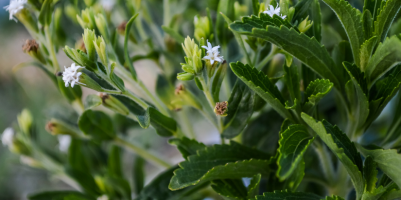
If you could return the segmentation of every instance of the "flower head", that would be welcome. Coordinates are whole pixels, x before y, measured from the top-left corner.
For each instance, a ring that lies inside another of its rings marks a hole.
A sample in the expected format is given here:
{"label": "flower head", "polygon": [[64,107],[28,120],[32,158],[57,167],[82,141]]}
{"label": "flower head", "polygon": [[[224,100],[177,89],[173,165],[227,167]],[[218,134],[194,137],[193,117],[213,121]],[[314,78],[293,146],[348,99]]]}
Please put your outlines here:
{"label": "flower head", "polygon": [[58,138],[59,143],[59,147],[60,151],[65,152],[67,152],[69,147],[71,143],[71,136],[67,135],[59,135]]}
{"label": "flower head", "polygon": [[211,43],[207,41],[208,46],[202,46],[202,48],[206,49],[206,51],[207,55],[202,59],[210,60],[210,63],[213,65],[215,61],[222,62],[224,61],[223,56],[220,56],[220,52],[217,50],[221,47],[219,46],[212,47]]}
{"label": "flower head", "polygon": [[27,0],[10,0],[10,4],[9,5],[4,7],[5,10],[9,12],[9,19],[17,21],[13,16],[14,15],[21,11],[24,7],[24,3],[25,5],[27,2]]}
{"label": "flower head", "polygon": [[82,73],[83,72],[78,72],[78,69],[83,68],[82,66],[78,66],[74,63],[70,66],[72,67],[66,68],[65,66],[65,71],[63,73],[63,81],[65,82],[65,86],[68,87],[69,83],[71,83],[71,87],[75,87],[73,86],[77,83],[81,83],[79,81],[79,78]]}
{"label": "flower head", "polygon": [[279,6],[277,4],[277,7],[275,8],[271,5],[269,5],[269,8],[265,11],[263,13],[267,14],[271,17],[274,17],[272,16],[276,15],[282,18],[283,19],[287,18],[286,17],[286,15],[284,15],[284,16],[280,14],[280,10],[281,10]]}
{"label": "flower head", "polygon": [[228,102],[226,101],[222,102],[217,102],[214,109],[215,114],[219,116],[224,117],[228,115],[227,113],[228,111]]}
{"label": "flower head", "polygon": [[3,133],[2,136],[1,140],[2,140],[3,145],[8,146],[12,144],[14,139],[14,130],[10,127],[8,128],[6,128]]}

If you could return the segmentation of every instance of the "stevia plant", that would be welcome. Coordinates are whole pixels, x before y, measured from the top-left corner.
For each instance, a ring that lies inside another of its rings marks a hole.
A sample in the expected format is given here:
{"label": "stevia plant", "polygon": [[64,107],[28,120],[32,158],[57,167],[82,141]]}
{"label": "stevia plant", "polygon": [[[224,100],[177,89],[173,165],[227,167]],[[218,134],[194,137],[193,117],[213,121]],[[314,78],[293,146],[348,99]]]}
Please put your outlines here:
{"label": "stevia plant", "polygon": [[[17,68],[33,65],[44,71],[77,115],[66,117],[52,116],[45,128],[50,134],[59,137],[61,152],[47,152],[35,138],[34,118],[28,110],[24,110],[13,127],[4,131],[1,142],[21,157],[21,161],[31,166],[45,170],[71,186],[77,191],[52,191],[29,195],[30,200],[55,199],[73,200],[106,199],[168,200],[179,199],[286,199],[327,199],[388,200],[401,198],[401,134],[401,102],[396,95],[401,85],[401,20],[397,15],[401,7],[401,0],[367,0],[363,1],[327,0],[273,0],[264,2],[224,0],[195,1],[185,0],[78,1],[74,0],[11,0],[10,5],[4,8],[10,13],[10,18],[24,25],[32,37],[22,49],[33,58],[32,62],[19,64]],[[155,153],[140,143],[128,141],[129,127],[137,125],[144,129],[152,129],[182,153],[183,161],[175,164],[163,153]],[[143,83],[144,78],[133,65],[140,60],[152,60],[158,67],[155,92]],[[199,141],[205,130],[194,130],[193,125],[207,119],[221,139],[221,144],[209,145]],[[121,154],[123,149],[138,156],[134,165],[134,180],[125,175]],[[166,170],[145,185],[144,166],[147,162]],[[384,123],[378,119],[386,106],[390,107],[391,123]],[[70,60],[71,66],[60,67],[58,53],[61,49]],[[82,87],[97,91],[98,95],[82,95]],[[203,116],[193,122],[186,111]],[[73,37],[72,32],[82,34],[82,38]]]}

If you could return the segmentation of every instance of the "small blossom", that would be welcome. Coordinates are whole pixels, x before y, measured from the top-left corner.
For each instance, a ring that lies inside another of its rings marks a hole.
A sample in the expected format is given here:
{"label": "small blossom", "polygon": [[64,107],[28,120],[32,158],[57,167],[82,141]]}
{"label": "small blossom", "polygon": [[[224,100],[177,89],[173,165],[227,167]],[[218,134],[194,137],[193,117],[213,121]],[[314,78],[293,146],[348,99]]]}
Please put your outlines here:
{"label": "small blossom", "polygon": [[208,46],[202,46],[202,48],[206,49],[206,51],[207,55],[202,59],[209,60],[211,61],[209,62],[213,65],[215,61],[222,62],[224,61],[223,56],[220,56],[220,52],[217,50],[221,47],[219,46],[212,47],[211,43],[207,41]]}
{"label": "small blossom", "polygon": [[71,136],[67,135],[60,135],[58,136],[59,146],[59,150],[63,152],[67,152],[71,143]]}
{"label": "small blossom", "polygon": [[10,0],[10,4],[9,5],[4,7],[5,10],[9,12],[9,19],[11,20],[18,21],[12,16],[14,15],[21,11],[24,7],[24,6],[27,2],[27,0]]}
{"label": "small blossom", "polygon": [[5,129],[2,135],[2,140],[1,138],[3,145],[7,146],[12,144],[13,143],[14,135],[14,130],[10,127]]}
{"label": "small blossom", "polygon": [[108,196],[107,195],[103,195],[99,197],[98,196],[97,200],[109,200]]}
{"label": "small blossom", "polygon": [[115,0],[100,0],[100,3],[105,10],[107,11],[111,11],[113,8],[115,4]]}
{"label": "small blossom", "polygon": [[287,18],[286,17],[286,15],[284,15],[284,16],[280,14],[280,10],[281,10],[279,6],[277,4],[277,7],[275,8],[271,5],[270,4],[268,10],[264,11],[263,13],[267,14],[271,17],[274,17],[272,16],[276,15],[282,18],[283,19]]}
{"label": "small blossom", "polygon": [[65,83],[65,87],[68,87],[69,83],[71,83],[71,87],[75,87],[73,86],[77,83],[81,83],[79,82],[79,78],[82,73],[77,71],[78,69],[83,68],[82,66],[78,66],[74,63],[70,66],[72,67],[66,68],[65,66],[65,71],[63,73],[63,80]]}

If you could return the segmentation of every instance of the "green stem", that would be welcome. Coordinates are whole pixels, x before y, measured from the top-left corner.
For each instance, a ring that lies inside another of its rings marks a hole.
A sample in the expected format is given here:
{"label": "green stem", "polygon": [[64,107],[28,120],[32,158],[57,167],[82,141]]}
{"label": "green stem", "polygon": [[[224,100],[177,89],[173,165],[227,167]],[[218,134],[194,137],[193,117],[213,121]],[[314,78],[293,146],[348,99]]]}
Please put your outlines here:
{"label": "green stem", "polygon": [[170,168],[172,165],[166,161],[160,158],[159,156],[152,153],[150,151],[143,148],[136,144],[134,144],[130,143],[125,140],[118,137],[117,136],[114,140],[115,143],[120,146],[128,149],[131,150],[138,155],[152,163],[163,167],[166,168]]}
{"label": "green stem", "polygon": [[275,45],[272,44],[272,48],[270,52],[260,63],[256,65],[256,69],[260,70],[271,60],[272,60],[277,53],[277,47],[276,49]]}
{"label": "green stem", "polygon": [[44,27],[46,37],[48,44],[48,49],[49,49],[53,64],[54,70],[55,73],[59,71],[60,69],[60,68],[56,55],[55,51],[54,46],[53,40],[52,40],[50,31],[49,26],[45,26],[45,29]]}
{"label": "green stem", "polygon": [[335,179],[335,175],[334,172],[333,163],[332,163],[330,154],[327,151],[319,142],[315,141],[314,144],[315,148],[314,148],[321,163],[321,166],[326,179],[328,181],[329,185],[333,185],[332,184]]}
{"label": "green stem", "polygon": [[166,108],[161,104],[160,103],[158,99],[156,99],[156,98],[148,89],[143,83],[141,80],[138,80],[138,83],[140,87],[152,101],[155,105],[160,111],[163,114],[167,116],[171,116],[170,115]]}

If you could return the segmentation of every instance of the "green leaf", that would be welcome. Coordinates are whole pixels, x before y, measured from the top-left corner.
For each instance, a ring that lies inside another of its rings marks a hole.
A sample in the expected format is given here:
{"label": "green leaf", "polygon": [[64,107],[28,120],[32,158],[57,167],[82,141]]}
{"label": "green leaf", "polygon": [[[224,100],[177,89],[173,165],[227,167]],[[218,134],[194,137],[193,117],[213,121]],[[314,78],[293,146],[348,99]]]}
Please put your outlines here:
{"label": "green leaf", "polygon": [[221,86],[224,78],[226,76],[227,70],[227,63],[224,63],[220,65],[220,66],[217,70],[212,78],[211,83],[212,83],[210,87],[211,87],[210,90],[212,94],[213,98],[215,102],[220,102],[220,98],[219,98]]}
{"label": "green leaf", "polygon": [[295,125],[291,125],[288,129],[281,133],[279,144],[280,146],[278,150],[279,156],[277,162],[278,166],[277,175],[280,179],[282,181],[288,178],[295,171],[299,164],[303,160],[303,156],[307,149],[311,144],[313,142],[314,138],[310,136],[305,126],[297,124]]}
{"label": "green leaf", "polygon": [[333,86],[333,82],[332,84],[329,80],[323,79],[316,79],[310,83],[306,89],[305,94],[305,99],[309,99],[308,100],[303,107],[304,112],[311,112],[312,109],[317,105],[320,100],[330,92]]}
{"label": "green leaf", "polygon": [[299,163],[298,166],[291,175],[291,176],[286,179],[284,187],[286,189],[293,192],[296,192],[305,175],[305,162],[303,158]]}
{"label": "green leaf", "polygon": [[316,39],[319,42],[321,42],[322,34],[321,36],[322,22],[321,10],[319,0],[313,0],[310,13],[311,17],[310,19],[313,21],[313,26],[311,30],[312,34]]}
{"label": "green leaf", "polygon": [[395,190],[385,193],[381,198],[380,196],[380,200],[393,200],[400,199],[401,197],[401,190]]}
{"label": "green leaf", "polygon": [[382,43],[386,38],[391,26],[399,11],[401,7],[401,1],[397,0],[387,0],[385,3],[384,7],[381,9],[376,21],[375,20],[374,26],[375,24],[375,34],[379,39]]}
{"label": "green leaf", "polygon": [[373,52],[374,47],[376,46],[377,40],[378,38],[375,36],[372,37],[364,42],[361,47],[360,52],[361,50],[360,55],[361,59],[359,60],[361,61],[360,66],[361,71],[365,71],[365,70],[367,66],[371,56]]}
{"label": "green leaf", "polygon": [[259,194],[259,189],[261,178],[262,177],[261,174],[258,174],[254,176],[253,177],[248,187],[248,196],[247,194],[248,199],[250,199],[254,197],[258,194]]}
{"label": "green leaf", "polygon": [[134,190],[136,194],[140,194],[143,188],[144,188],[145,180],[145,172],[144,168],[146,163],[145,160],[146,159],[141,158],[143,157],[137,156],[134,162],[133,173],[134,179]]}
{"label": "green leaf", "polygon": [[269,156],[257,150],[246,147],[232,141],[230,145],[215,145],[202,150],[198,151],[196,155],[189,156],[187,161],[182,162],[179,164],[181,168],[174,171],[174,175],[168,187],[172,190],[178,190],[190,186],[213,180],[222,179],[233,179],[247,177],[251,177],[259,173],[263,175],[268,174],[270,161],[268,159]]}
{"label": "green leaf", "polygon": [[142,128],[148,128],[150,124],[157,132],[160,136],[166,137],[171,136],[175,134],[177,129],[177,124],[175,120],[164,115],[154,108],[149,106],[147,110],[145,110],[139,105],[134,101],[126,97],[118,95],[112,95],[116,98],[122,103],[129,109],[131,113],[135,115],[137,121],[138,121]]}
{"label": "green leaf", "polygon": [[237,75],[243,82],[273,107],[279,114],[285,118],[292,118],[292,117],[288,110],[284,106],[285,101],[277,87],[271,83],[268,77],[262,72],[251,66],[242,64],[243,63],[239,62],[235,63],[230,63],[231,68],[235,75]]}
{"label": "green leaf", "polygon": [[337,196],[333,195],[334,196],[328,196],[323,200],[345,200],[341,197]]}
{"label": "green leaf", "polygon": [[368,150],[360,146],[358,146],[358,148],[365,157],[370,156],[373,160],[373,161],[377,163],[378,167],[389,177],[400,187],[401,187],[401,155],[394,149],[385,150],[381,149],[373,150]]}
{"label": "green leaf", "polygon": [[75,170],[83,172],[90,171],[89,165],[88,164],[88,160],[84,153],[83,152],[83,145],[81,140],[75,139],[73,138],[72,137],[70,146],[68,150],[68,161],[69,167],[70,167]]}
{"label": "green leaf", "polygon": [[380,43],[375,52],[369,61],[366,70],[366,74],[369,81],[370,85],[373,85],[378,79],[395,66],[401,62],[401,37],[394,36],[386,39],[383,43]]}
{"label": "green leaf", "polygon": [[73,191],[54,191],[50,192],[44,192],[32,195],[29,195],[28,199],[31,200],[96,200],[96,198],[79,192]]}
{"label": "green leaf", "polygon": [[97,95],[91,94],[87,96],[84,103],[85,110],[91,109],[96,107],[102,104],[102,99]]}
{"label": "green leaf", "polygon": [[350,176],[356,190],[357,200],[362,196],[364,189],[364,183],[362,175],[362,170],[363,170],[361,157],[354,144],[337,126],[332,126],[331,124],[324,120],[321,122],[317,122],[311,117],[304,113],[302,113],[302,117],[305,122],[318,134],[323,141],[332,151],[336,156],[342,163]]}
{"label": "green leaf", "polygon": [[109,116],[104,113],[100,111],[98,111],[86,110],[80,117],[78,121],[78,124],[80,129],[84,134],[92,137],[93,139],[98,140],[110,140],[114,138],[115,136],[114,127],[113,129],[113,124]]}
{"label": "green leaf", "polygon": [[[268,41],[274,44],[299,60],[309,67],[315,72],[324,78],[329,80],[334,83],[336,87],[340,89],[342,88],[336,76],[339,72],[336,68],[335,64],[324,46],[323,46],[314,38],[310,38],[304,34],[298,33],[295,29],[282,26],[279,28],[270,25],[266,27],[255,26],[249,22],[235,22],[230,25],[231,29],[245,35],[248,35],[260,38]],[[293,38],[290,40],[287,38]]]}
{"label": "green leaf", "polygon": [[[373,36],[374,32],[373,28],[373,24],[372,13],[368,10],[364,10],[362,17],[362,21],[364,34],[365,42],[363,43],[366,43],[366,39],[367,40],[373,37],[378,38],[375,36]],[[362,54],[361,57],[361,63],[362,63],[364,58]],[[375,45],[377,41],[372,42],[375,43],[372,45]],[[366,0],[369,1],[371,0]]]}
{"label": "green leaf", "polygon": [[221,180],[217,180],[213,181],[211,186],[215,192],[216,192],[220,195],[226,197],[225,199],[234,200],[246,200],[247,198],[247,189],[244,185],[241,179],[225,179]]}
{"label": "green leaf", "polygon": [[132,62],[130,58],[129,52],[128,49],[128,43],[130,34],[130,30],[134,21],[138,15],[137,13],[136,15],[132,16],[130,20],[127,22],[125,30],[124,48],[124,57],[125,61],[128,65],[129,68],[131,72],[131,74],[134,80],[137,81],[137,74]]}
{"label": "green leaf", "polygon": [[206,145],[197,141],[193,139],[190,139],[186,137],[182,137],[184,138],[175,138],[168,140],[169,144],[174,145],[176,145],[178,149],[186,160],[190,155],[196,155],[198,150],[202,150],[206,148]]}
{"label": "green leaf", "polygon": [[52,2],[53,4],[53,0],[45,0],[43,4],[42,5],[38,19],[39,19],[39,21],[42,25],[49,26],[51,24],[53,11],[54,10],[53,7]]}
{"label": "green leaf", "polygon": [[177,167],[173,167],[173,168],[167,170],[167,171],[163,172],[160,174],[147,185],[146,186],[141,192],[136,199],[137,200],[150,200],[148,199],[157,200],[179,200],[188,195],[206,186],[207,185],[202,185],[191,187],[176,191],[172,191],[168,189],[169,182],[173,175],[173,171],[177,169]]}
{"label": "green leaf", "polygon": [[81,187],[85,193],[86,193],[93,196],[99,196],[101,195],[101,191],[95,181],[95,180],[91,174],[86,171],[82,172],[71,168],[66,170],[66,173],[71,177],[77,182],[78,182]]}
{"label": "green leaf", "polygon": [[[368,117],[370,111],[369,108],[369,103],[367,95],[368,93],[367,80],[366,82],[365,74],[361,72],[359,68],[354,64],[349,63],[347,62],[343,62],[344,66],[349,75],[350,76],[355,88],[356,92],[356,97],[355,102],[351,102],[353,103],[351,108],[353,109],[355,121],[357,124],[355,127],[359,128],[363,126],[365,122]],[[352,130],[350,131],[354,131],[356,130]]]}
{"label": "green leaf", "polygon": [[121,151],[119,147],[114,145],[115,146],[112,146],[108,159],[108,173],[109,175],[121,178],[123,178],[123,175],[121,163]]}
{"label": "green leaf", "polygon": [[228,102],[228,115],[224,118],[223,125],[224,130],[222,136],[228,139],[234,138],[241,133],[248,123],[249,118],[252,116],[255,99],[255,95],[242,81],[237,81],[232,91],[230,98]]}
{"label": "green leaf", "polygon": [[249,147],[255,148],[259,149],[264,152],[268,152],[272,155],[274,155],[278,146],[279,134],[277,134],[280,130],[280,126],[283,122],[283,120],[277,112],[270,110],[271,111],[265,112],[255,119],[249,122],[242,135],[242,140],[243,144]]}
{"label": "green leaf", "polygon": [[347,1],[343,0],[323,0],[336,14],[343,26],[347,34],[352,50],[355,62],[359,67],[360,63],[360,48],[362,44],[363,44],[365,40],[364,36],[362,20],[361,13],[358,9],[352,7]]}
{"label": "green leaf", "polygon": [[276,191],[272,192],[268,192],[263,194],[263,196],[256,196],[256,199],[253,200],[273,200],[271,199],[278,200],[320,200],[320,197],[314,194],[310,193],[297,192],[279,191]]}
{"label": "green leaf", "polygon": [[293,99],[296,99],[301,100],[300,83],[300,79],[298,71],[298,67],[296,65],[292,65],[288,67],[286,66],[283,67],[285,72],[286,72],[285,79],[287,87],[291,97],[291,103],[293,103]]}
{"label": "green leaf", "polygon": [[370,97],[371,105],[373,101],[376,105],[373,110],[371,109],[368,121],[371,122],[377,118],[381,113],[382,111],[390,101],[397,93],[400,87],[401,83],[401,68],[399,64],[396,68],[392,70],[388,76],[376,82],[376,83],[371,89],[369,93],[370,93]]}
{"label": "green leaf", "polygon": [[162,26],[163,31],[169,35],[173,38],[179,43],[182,44],[180,43],[184,43],[185,38],[182,36],[177,32],[171,28],[170,28],[166,26]]}
{"label": "green leaf", "polygon": [[368,156],[365,160],[364,164],[363,173],[365,184],[365,191],[370,192],[372,192],[376,187],[376,182],[378,181],[377,176],[378,172],[376,169],[377,165],[376,164],[373,160],[372,157]]}
{"label": "green leaf", "polygon": [[175,97],[174,93],[174,89],[173,87],[167,79],[163,75],[159,74],[157,78],[156,84],[156,88],[155,86],[157,96],[161,99],[166,106],[171,110],[175,109],[176,108],[172,105],[172,101],[173,101]]}

